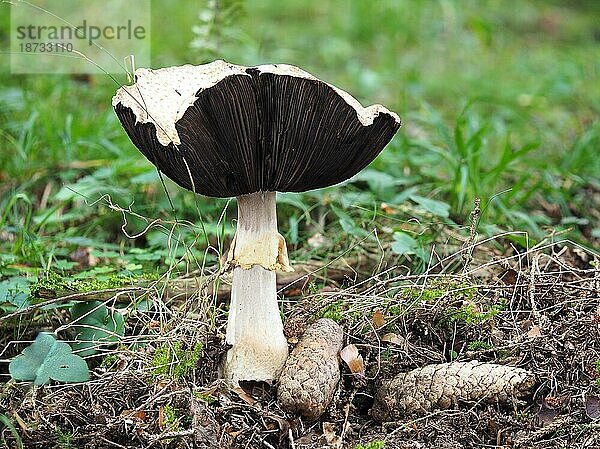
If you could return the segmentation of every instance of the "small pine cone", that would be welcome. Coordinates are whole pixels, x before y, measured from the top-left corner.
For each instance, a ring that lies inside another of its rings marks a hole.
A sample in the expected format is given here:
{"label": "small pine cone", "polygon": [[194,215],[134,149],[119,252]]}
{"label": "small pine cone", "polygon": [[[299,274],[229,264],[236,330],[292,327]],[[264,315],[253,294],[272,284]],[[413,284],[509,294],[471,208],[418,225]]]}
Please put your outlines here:
{"label": "small pine cone", "polygon": [[401,373],[391,380],[385,381],[378,391],[371,412],[373,418],[379,421],[387,421],[399,419],[404,415],[412,413],[425,413],[437,409],[447,409],[458,401],[481,400],[492,402],[506,401],[510,398],[524,396],[535,383],[534,375],[523,369],[509,366],[471,361],[428,365],[405,373]]}
{"label": "small pine cone", "polygon": [[332,398],[337,384],[340,378],[339,359],[338,355],[342,347],[343,337],[343,331],[337,323],[330,319],[320,319],[308,328],[288,358],[279,377],[278,394],[278,399],[283,409],[291,413],[298,413],[311,421],[316,420],[325,410]]}
{"label": "small pine cone", "polygon": [[305,331],[306,326],[306,322],[303,318],[299,317],[286,320],[284,324],[284,334],[290,343],[297,343],[299,338]]}

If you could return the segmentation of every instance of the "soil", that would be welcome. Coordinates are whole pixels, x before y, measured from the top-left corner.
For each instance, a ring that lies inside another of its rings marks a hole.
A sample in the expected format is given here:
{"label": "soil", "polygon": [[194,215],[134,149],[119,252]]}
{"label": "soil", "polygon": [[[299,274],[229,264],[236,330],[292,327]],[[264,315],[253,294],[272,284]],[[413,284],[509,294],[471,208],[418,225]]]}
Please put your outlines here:
{"label": "soil", "polygon": [[[435,262],[425,274],[411,275],[402,267],[390,267],[347,287],[336,283],[296,298],[286,298],[286,330],[291,341],[295,341],[306,323],[324,315],[336,319],[345,330],[345,344],[356,344],[367,368],[364,375],[353,374],[342,361],[342,378],[330,406],[315,423],[285,413],[276,402],[274,386],[245,384],[242,389],[227,392],[218,378],[218,363],[226,348],[222,342],[226,316],[208,299],[187,300],[184,306],[128,318],[128,334],[133,341],[141,330],[162,322],[161,333],[139,345],[111,350],[112,363],[96,363],[90,382],[76,385],[57,384],[38,388],[11,381],[0,387],[0,412],[11,419],[26,449],[66,448],[322,448],[490,448],[600,448],[600,264],[591,253],[571,243],[548,243],[526,251],[499,239],[495,245],[480,246],[466,258],[464,250]],[[377,423],[370,415],[374,394],[381,382],[407,370],[450,361],[476,360],[524,368],[535,375],[536,383],[527,396],[502,403],[458,402],[448,409],[407,416],[396,422]],[[175,340],[191,347],[198,341],[204,343],[201,357],[190,371],[179,377],[157,375],[151,364],[155,347]],[[7,447],[18,447],[13,434],[5,427],[1,435]],[[214,325],[196,325],[212,317]],[[508,255],[501,247],[512,247]]]}

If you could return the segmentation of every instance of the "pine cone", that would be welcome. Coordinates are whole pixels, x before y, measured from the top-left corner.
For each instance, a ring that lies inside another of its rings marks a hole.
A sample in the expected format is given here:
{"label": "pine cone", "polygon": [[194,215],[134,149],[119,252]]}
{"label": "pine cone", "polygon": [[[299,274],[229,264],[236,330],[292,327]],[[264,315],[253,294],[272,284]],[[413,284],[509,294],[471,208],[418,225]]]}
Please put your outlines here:
{"label": "pine cone", "polygon": [[331,400],[340,377],[339,361],[338,354],[341,349],[343,340],[343,331],[337,323],[330,319],[320,319],[308,327],[301,339],[288,358],[280,375],[278,389],[278,399],[283,409],[291,413],[299,413],[309,420],[316,420],[325,410]]}
{"label": "pine cone", "polygon": [[458,401],[481,400],[488,402],[496,402],[505,401],[512,397],[522,397],[535,383],[534,375],[523,369],[509,366],[471,361],[469,362],[456,362],[430,365],[400,374],[391,380],[384,382],[376,394],[375,402],[371,411],[373,418],[379,421],[387,421],[399,419],[404,415],[412,413],[425,413],[437,409],[447,409]]}

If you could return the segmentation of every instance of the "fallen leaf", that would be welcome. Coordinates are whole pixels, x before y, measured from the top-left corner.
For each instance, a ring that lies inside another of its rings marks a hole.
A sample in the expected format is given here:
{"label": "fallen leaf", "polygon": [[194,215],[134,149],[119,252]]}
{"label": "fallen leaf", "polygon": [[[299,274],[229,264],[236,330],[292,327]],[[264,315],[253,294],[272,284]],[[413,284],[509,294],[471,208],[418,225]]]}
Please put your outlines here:
{"label": "fallen leaf", "polygon": [[[121,417],[126,418],[135,418],[144,422],[146,415],[145,411],[127,410],[123,410],[120,415]],[[160,408],[159,410],[159,419],[160,417]],[[164,410],[163,412],[163,420],[164,418]]]}
{"label": "fallen leaf", "polygon": [[487,426],[488,430],[494,434],[498,434],[498,432],[500,429],[500,425],[496,420],[492,419],[488,419]]}
{"label": "fallen leaf", "polygon": [[219,385],[215,384],[211,386],[210,387],[198,389],[199,390],[194,390],[194,393],[199,395],[205,397],[213,396],[217,391],[218,390],[218,386]]}
{"label": "fallen leaf", "polygon": [[162,380],[158,380],[155,386],[155,390],[158,391],[162,390],[169,386],[169,381],[165,379],[160,379]]}
{"label": "fallen leaf", "polygon": [[93,248],[91,247],[80,247],[75,250],[69,255],[70,259],[78,263],[83,267],[93,267],[97,265],[100,260],[92,254]]}
{"label": "fallen leaf", "polygon": [[350,371],[354,374],[364,376],[365,372],[365,369],[364,362],[361,355],[357,359],[351,360],[348,364]]}
{"label": "fallen leaf", "polygon": [[339,445],[340,443],[339,437],[335,434],[334,427],[332,423],[328,422],[323,422],[322,428],[323,430],[323,435],[328,445],[334,446],[334,447]]}
{"label": "fallen leaf", "polygon": [[406,339],[394,333],[387,333],[380,339],[384,342],[386,342],[394,344],[400,346],[405,346],[406,344]]}
{"label": "fallen leaf", "polygon": [[359,352],[357,347],[353,344],[349,344],[340,351],[340,357],[347,363],[349,362],[348,361],[358,357],[359,356]]}
{"label": "fallen leaf", "polygon": [[596,396],[586,396],[585,401],[585,407],[587,416],[591,419],[595,420],[600,418],[600,398]]}
{"label": "fallen leaf", "polygon": [[394,210],[390,205],[384,202],[382,202],[380,206],[380,209],[385,213],[389,215],[395,214],[393,213],[395,212]]}
{"label": "fallen leaf", "polygon": [[384,326],[386,321],[384,316],[382,312],[380,310],[376,310],[373,314],[372,319],[372,321],[376,328],[380,328]]}
{"label": "fallen leaf", "polygon": [[241,434],[242,434],[247,431],[247,430],[243,428],[239,430],[235,431],[231,429],[233,429],[232,427],[228,427],[226,431],[231,438],[234,439]]}
{"label": "fallen leaf", "polygon": [[546,400],[544,400],[541,405],[536,417],[538,421],[542,426],[546,426],[550,424],[555,420],[558,415],[558,411],[548,404]]}
{"label": "fallen leaf", "polygon": [[518,325],[521,332],[525,333],[526,332],[533,326],[533,322],[530,320],[524,320]]}
{"label": "fallen leaf", "polygon": [[119,357],[119,359],[115,367],[117,371],[124,371],[128,366],[128,361],[127,359],[123,357]]}
{"label": "fallen leaf", "polygon": [[245,402],[250,405],[253,405],[256,401],[252,396],[245,392],[242,388],[238,387],[231,389],[231,391],[235,393]]}
{"label": "fallen leaf", "polygon": [[291,426],[291,423],[275,414],[266,412],[265,417],[271,419],[277,423],[277,425],[273,428],[278,428],[280,431],[282,435],[287,435],[290,430]]}
{"label": "fallen leaf", "polygon": [[542,336],[542,334],[539,326],[535,325],[531,327],[531,329],[527,332],[527,336],[530,338],[538,338]]}
{"label": "fallen leaf", "polygon": [[159,408],[158,423],[159,428],[162,430],[164,430],[165,418],[164,406],[162,404]]}
{"label": "fallen leaf", "polygon": [[350,370],[352,374],[359,375],[364,375],[365,371],[365,367],[364,362],[362,357],[359,353],[358,348],[354,344],[350,344],[344,348],[340,351],[340,356],[342,360],[346,363]]}
{"label": "fallen leaf", "polygon": [[510,268],[506,270],[505,270],[499,277],[505,285],[515,285],[518,279],[518,273],[515,269]]}

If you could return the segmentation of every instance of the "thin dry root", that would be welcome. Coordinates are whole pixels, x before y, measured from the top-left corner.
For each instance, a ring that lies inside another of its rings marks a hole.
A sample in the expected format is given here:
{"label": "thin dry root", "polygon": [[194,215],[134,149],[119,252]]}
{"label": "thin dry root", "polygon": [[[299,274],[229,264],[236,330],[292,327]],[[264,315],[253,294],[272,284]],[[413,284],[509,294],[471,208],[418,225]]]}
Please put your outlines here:
{"label": "thin dry root", "polygon": [[342,346],[343,332],[339,325],[330,319],[320,319],[308,327],[303,336],[287,360],[279,379],[278,394],[278,399],[283,409],[291,413],[299,413],[309,420],[316,420],[325,410],[332,398],[337,384],[340,378],[339,359],[338,355]]}
{"label": "thin dry root", "polygon": [[403,415],[414,413],[425,413],[437,409],[447,409],[458,401],[481,400],[488,402],[498,402],[525,395],[535,382],[534,375],[524,369],[501,365],[472,361],[468,362],[456,362],[430,365],[401,374],[389,381],[384,382],[378,391],[371,411],[373,418],[379,421],[399,420]]}

